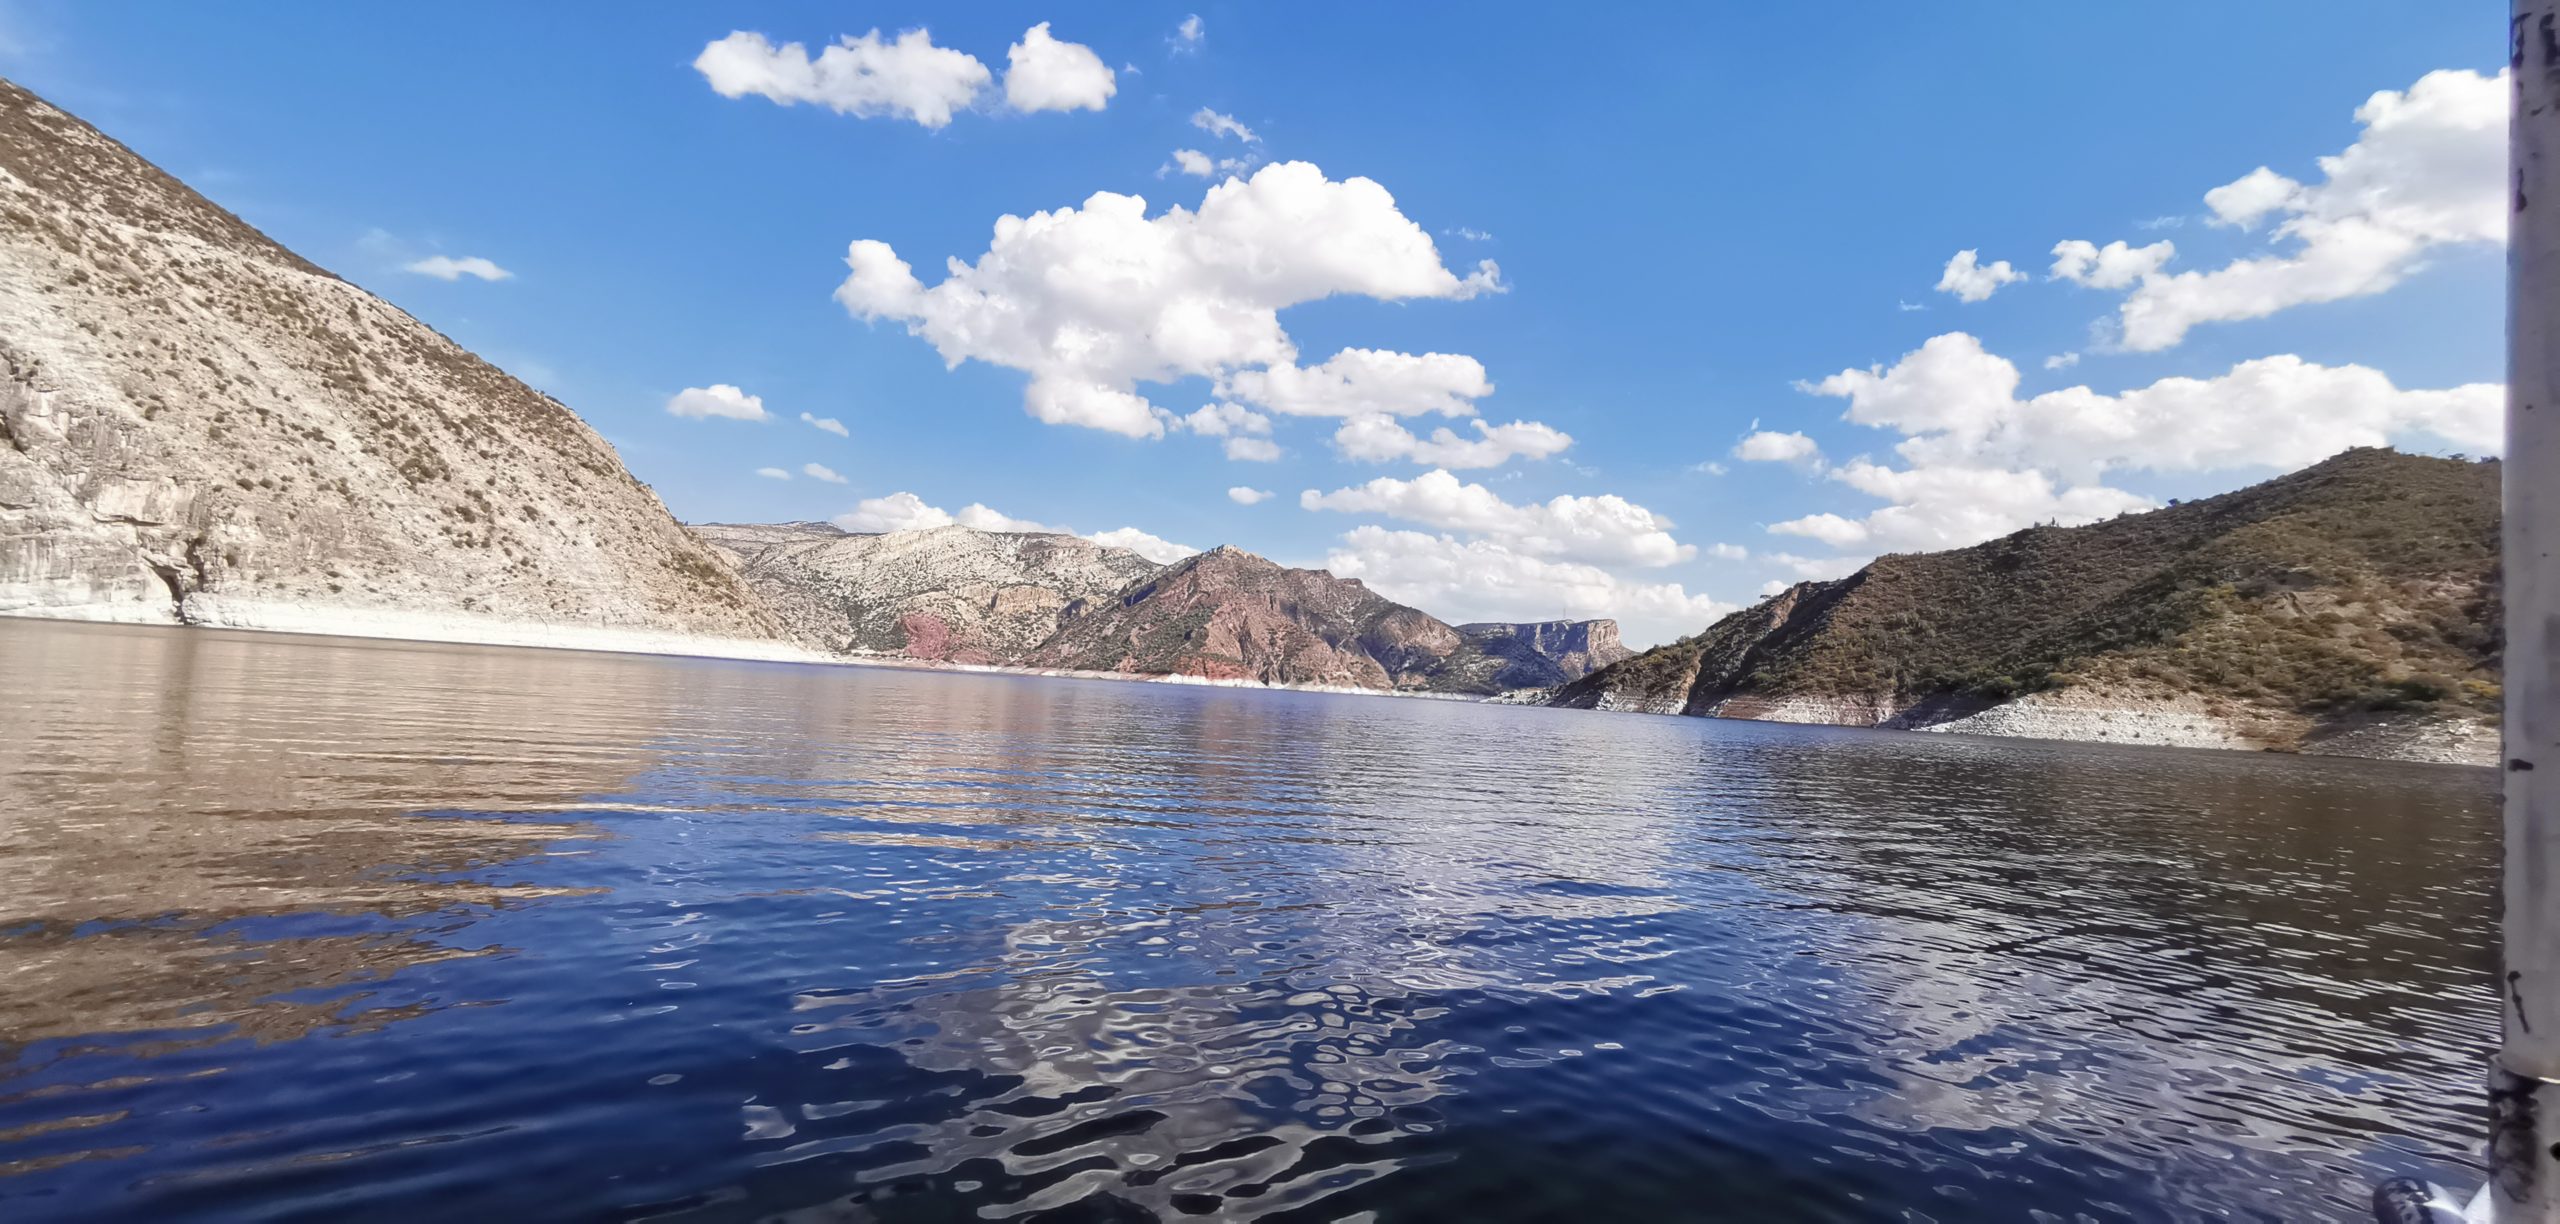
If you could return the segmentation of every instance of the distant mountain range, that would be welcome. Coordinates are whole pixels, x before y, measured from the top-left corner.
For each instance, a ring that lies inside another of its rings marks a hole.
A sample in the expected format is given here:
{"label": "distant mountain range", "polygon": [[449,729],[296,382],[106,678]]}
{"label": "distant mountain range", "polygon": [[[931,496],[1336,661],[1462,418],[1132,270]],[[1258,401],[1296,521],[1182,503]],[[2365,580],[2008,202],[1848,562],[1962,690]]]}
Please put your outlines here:
{"label": "distant mountain range", "polygon": [[2494,753],[2499,702],[2499,465],[2361,449],[2237,492],[2076,528],[2037,527],[1967,549],[1881,558],[1845,580],[1799,584],[1696,635],[1603,668],[1555,691],[1549,702],[1572,707],[2133,742],[2271,748],[2480,761]]}
{"label": "distant mountain range", "polygon": [[2498,466],[2361,450],[2239,492],[2084,527],[2031,529],[1969,549],[1881,558],[1848,579],[1798,586],[1671,645],[1631,656],[1610,620],[1451,625],[1345,579],[1223,547],[1167,565],[1074,536],[965,529],[853,535],[825,523],[681,525],[577,416],[377,298],[300,259],[87,125],[0,80],[0,613],[627,650],[987,666],[1474,696],[1587,708],[2087,739],[2486,761],[2496,745]]}
{"label": "distant mountain range", "polygon": [[1360,689],[1482,695],[1562,683],[1629,654],[1611,621],[1453,626],[1321,570],[1289,568],[1229,546],[1160,566],[1132,552],[1068,535],[979,531],[961,525],[890,534],[849,534],[825,523],[777,525],[704,524],[692,529],[726,555],[805,643],[835,652],[940,662]]}
{"label": "distant mountain range", "polygon": [[740,573],[803,642],[832,653],[890,655],[919,660],[986,665],[1016,664],[1056,631],[1062,611],[1078,601],[1111,595],[1160,568],[1137,554],[1070,535],[984,532],[958,525],[889,534],[850,534],[823,522],[776,526],[714,525],[695,527],[696,534],[734,558]]}

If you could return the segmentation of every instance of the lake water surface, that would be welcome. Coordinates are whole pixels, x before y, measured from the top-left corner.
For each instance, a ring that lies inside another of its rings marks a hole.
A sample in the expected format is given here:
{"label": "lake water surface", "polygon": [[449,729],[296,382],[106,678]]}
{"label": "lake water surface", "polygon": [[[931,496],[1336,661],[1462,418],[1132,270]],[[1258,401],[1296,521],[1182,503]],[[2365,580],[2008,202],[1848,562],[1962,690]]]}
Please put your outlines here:
{"label": "lake water surface", "polygon": [[2402,1171],[2467,1183],[2490,1042],[2496,779],[2490,770],[1871,732],[1278,692],[0,622],[0,1219],[469,1219],[2288,1220],[2361,1218],[2370,1181]]}

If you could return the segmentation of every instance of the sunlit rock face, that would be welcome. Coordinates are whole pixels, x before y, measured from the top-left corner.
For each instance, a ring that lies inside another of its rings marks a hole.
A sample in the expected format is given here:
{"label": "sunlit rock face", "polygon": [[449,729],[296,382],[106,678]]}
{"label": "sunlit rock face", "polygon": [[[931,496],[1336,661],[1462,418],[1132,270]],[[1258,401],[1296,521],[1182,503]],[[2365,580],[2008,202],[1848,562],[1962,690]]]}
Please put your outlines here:
{"label": "sunlit rock face", "polygon": [[568,625],[591,631],[772,641],[779,626],[725,565],[686,532],[579,417],[378,298],[295,255],[81,121],[0,80],[0,612],[148,622],[184,622],[512,639]]}
{"label": "sunlit rock face", "polygon": [[799,642],[828,651],[941,662],[1256,683],[1478,695],[1561,684],[1628,655],[1613,621],[1451,625],[1322,570],[1289,568],[1236,548],[1223,547],[1162,567],[1131,551],[1064,534],[983,531],[960,525],[881,534],[851,534],[825,522],[702,525],[693,526],[769,604]]}
{"label": "sunlit rock face", "polygon": [[1491,692],[1470,679],[1485,661],[1456,630],[1437,619],[1379,596],[1361,583],[1320,570],[1288,568],[1240,549],[1224,546],[1179,562],[1107,599],[1069,608],[1056,635],[1027,660],[1037,666],[1240,681],[1384,690],[1411,689],[1450,691],[1453,684]]}
{"label": "sunlit rock face", "polygon": [[742,577],[767,600],[799,641],[833,651],[971,664],[1007,665],[1019,662],[1056,631],[1062,612],[1076,601],[1108,597],[1160,568],[1134,552],[1063,534],[984,531],[958,525],[883,534],[848,534],[826,523],[772,525],[701,524],[694,531],[732,556]]}

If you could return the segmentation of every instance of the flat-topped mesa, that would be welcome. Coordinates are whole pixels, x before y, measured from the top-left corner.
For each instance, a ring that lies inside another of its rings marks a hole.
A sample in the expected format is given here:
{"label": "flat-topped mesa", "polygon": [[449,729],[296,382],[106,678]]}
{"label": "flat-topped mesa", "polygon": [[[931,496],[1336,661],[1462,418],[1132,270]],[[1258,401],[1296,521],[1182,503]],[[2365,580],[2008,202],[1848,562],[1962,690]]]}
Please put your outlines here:
{"label": "flat-topped mesa", "polygon": [[1559,689],[1550,702],[1574,707],[2196,746],[2259,747],[2464,761],[2493,759],[2498,683],[2497,593],[2500,465],[2360,449],[2237,492],[2075,528],[2033,528],[1966,549],[1884,557],[1844,580],[1799,584],[1692,637],[1621,661]]}
{"label": "flat-topped mesa", "polygon": [[828,524],[744,525],[706,524],[693,531],[731,551],[741,576],[765,598],[799,641],[830,651],[980,665],[1015,665],[1058,629],[1061,612],[1079,601],[1108,596],[1159,569],[1137,553],[1065,534],[990,532],[957,525],[885,534],[848,534]]}
{"label": "flat-topped mesa", "polygon": [[713,552],[684,531],[600,438],[564,406],[501,372],[394,307],[300,258],[79,120],[0,80],[0,613],[447,638],[656,648],[708,636],[780,650],[778,624]]}

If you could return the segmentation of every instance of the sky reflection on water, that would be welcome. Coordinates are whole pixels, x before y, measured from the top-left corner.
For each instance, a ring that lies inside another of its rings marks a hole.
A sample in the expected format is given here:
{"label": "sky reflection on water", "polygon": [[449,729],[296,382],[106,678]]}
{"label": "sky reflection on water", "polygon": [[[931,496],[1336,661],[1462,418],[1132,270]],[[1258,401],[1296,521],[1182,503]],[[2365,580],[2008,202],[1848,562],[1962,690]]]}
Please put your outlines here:
{"label": "sky reflection on water", "polygon": [[2383,1171],[2466,1177],[2478,1073],[2495,1025],[2487,981],[2495,848],[2493,774],[2437,767],[1984,740],[1346,697],[0,622],[12,736],[0,750],[0,1218],[293,1218],[1026,1218],[2353,1219]]}

